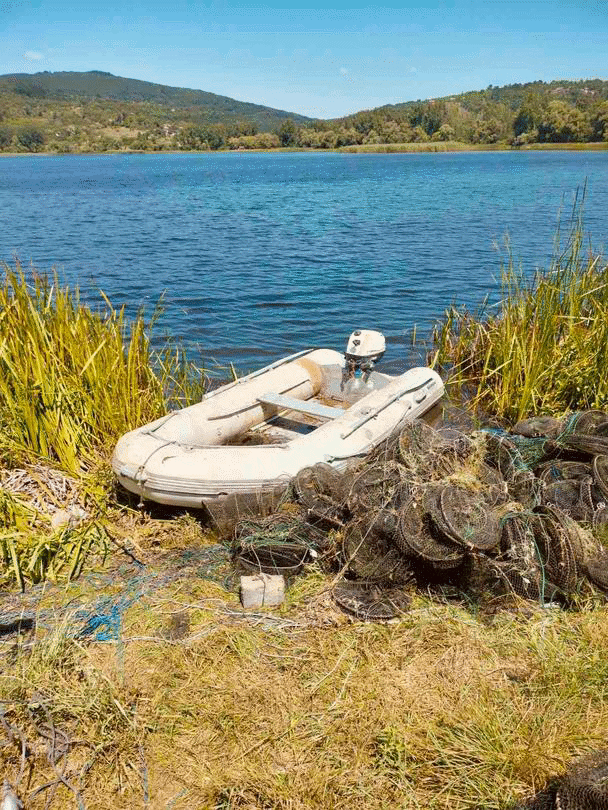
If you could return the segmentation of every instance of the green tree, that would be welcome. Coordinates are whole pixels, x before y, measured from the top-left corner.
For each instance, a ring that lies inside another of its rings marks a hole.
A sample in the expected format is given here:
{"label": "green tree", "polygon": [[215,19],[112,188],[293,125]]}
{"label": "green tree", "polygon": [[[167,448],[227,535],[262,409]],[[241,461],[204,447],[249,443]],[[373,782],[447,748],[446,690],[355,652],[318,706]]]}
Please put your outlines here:
{"label": "green tree", "polygon": [[441,125],[438,130],[433,133],[432,138],[433,141],[449,141],[454,140],[455,134],[453,127],[446,123]]}
{"label": "green tree", "polygon": [[184,128],[180,134],[179,141],[182,149],[191,150],[202,150],[206,149],[217,150],[224,144],[225,140],[224,136],[218,127],[203,127],[195,125],[191,125]]}
{"label": "green tree", "polygon": [[0,149],[5,149],[11,145],[13,137],[13,131],[8,127],[0,127]]}
{"label": "green tree", "polygon": [[297,129],[295,124],[291,118],[287,118],[281,125],[277,133],[282,146],[289,146],[295,144],[296,142]]}
{"label": "green tree", "polygon": [[21,130],[17,135],[17,141],[18,145],[27,151],[32,152],[39,152],[45,142],[45,136],[41,131],[33,128],[27,128]]}
{"label": "green tree", "polygon": [[593,141],[608,141],[608,101],[604,101],[594,106],[590,114],[590,124],[592,131],[591,137]]}
{"label": "green tree", "polygon": [[545,114],[547,109],[546,98],[538,93],[529,92],[524,102],[517,112],[513,125],[514,136],[518,136],[537,129]]}
{"label": "green tree", "polygon": [[415,126],[412,131],[412,142],[428,142],[429,138],[425,130],[420,126]]}
{"label": "green tree", "polygon": [[591,135],[591,128],[588,116],[582,111],[562,101],[553,101],[548,104],[547,112],[539,124],[539,140],[551,142],[578,142],[587,140]]}

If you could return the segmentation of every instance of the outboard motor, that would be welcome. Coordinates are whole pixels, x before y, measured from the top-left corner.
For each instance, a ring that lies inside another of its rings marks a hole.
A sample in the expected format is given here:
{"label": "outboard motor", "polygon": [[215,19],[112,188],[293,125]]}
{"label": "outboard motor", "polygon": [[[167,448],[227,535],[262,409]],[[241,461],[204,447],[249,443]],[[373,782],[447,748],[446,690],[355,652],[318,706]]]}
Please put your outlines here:
{"label": "outboard motor", "polygon": [[365,385],[374,366],[384,355],[386,345],[384,335],[378,331],[368,330],[356,330],[351,335],[348,341],[345,354],[345,365],[342,378],[342,390],[350,380],[357,380],[361,379]]}

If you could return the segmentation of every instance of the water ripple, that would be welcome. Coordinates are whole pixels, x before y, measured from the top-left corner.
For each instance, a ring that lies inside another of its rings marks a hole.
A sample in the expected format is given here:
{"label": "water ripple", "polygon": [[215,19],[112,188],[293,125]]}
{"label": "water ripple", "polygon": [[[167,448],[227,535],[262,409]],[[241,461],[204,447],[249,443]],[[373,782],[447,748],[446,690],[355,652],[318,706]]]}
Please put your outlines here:
{"label": "water ripple", "polygon": [[588,179],[585,222],[597,245],[605,240],[608,203],[608,155],[600,153],[508,153],[384,155],[290,154],[127,155],[1,158],[0,163],[0,204],[3,214],[0,257],[9,260],[15,254],[44,271],[56,266],[64,279],[80,284],[83,297],[99,306],[100,287],[116,305],[135,313],[143,304],[150,313],[164,291],[164,313],[158,334],[181,338],[197,355],[250,369],[286,352],[320,344],[341,348],[353,327],[379,328],[387,334],[392,366],[408,360],[411,329],[423,335],[450,304],[475,306],[487,296],[496,301],[506,233],[527,272],[548,261],[560,206],[568,214],[574,193]]}

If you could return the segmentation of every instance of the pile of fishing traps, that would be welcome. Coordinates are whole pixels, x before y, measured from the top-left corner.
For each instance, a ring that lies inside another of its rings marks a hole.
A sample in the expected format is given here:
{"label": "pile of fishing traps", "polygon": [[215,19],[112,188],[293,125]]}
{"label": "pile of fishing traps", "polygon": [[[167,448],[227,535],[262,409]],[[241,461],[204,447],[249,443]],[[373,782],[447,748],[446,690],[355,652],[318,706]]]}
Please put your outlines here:
{"label": "pile of fishing traps", "polygon": [[516,806],[515,810],[606,810],[608,806],[608,751],[602,750],[588,755],[572,763],[564,775],[550,780],[546,787],[525,803]]}
{"label": "pile of fishing traps", "polygon": [[608,553],[601,541],[608,531],[608,414],[590,409],[559,420],[544,416],[519,422],[511,432],[489,428],[466,433],[450,428],[434,429],[423,421],[414,420],[362,462],[342,473],[324,462],[299,472],[292,484],[291,496],[271,517],[242,519],[236,526],[233,543],[236,560],[246,569],[291,575],[316,558],[330,572],[344,574],[334,591],[334,600],[344,610],[362,619],[388,619],[406,610],[412,588],[452,587],[473,597],[512,594],[542,603],[566,602],[591,584],[608,593]]}

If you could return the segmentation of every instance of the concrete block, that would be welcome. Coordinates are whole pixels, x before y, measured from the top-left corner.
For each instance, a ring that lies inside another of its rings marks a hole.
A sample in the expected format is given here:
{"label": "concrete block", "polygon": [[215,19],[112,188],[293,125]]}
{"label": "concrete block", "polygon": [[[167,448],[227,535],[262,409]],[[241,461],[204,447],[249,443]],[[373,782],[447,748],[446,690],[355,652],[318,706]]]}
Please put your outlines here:
{"label": "concrete block", "polygon": [[277,607],[284,601],[285,593],[285,578],[281,575],[270,575],[265,573],[262,573],[250,576],[240,576],[240,592],[241,602],[244,608]]}

